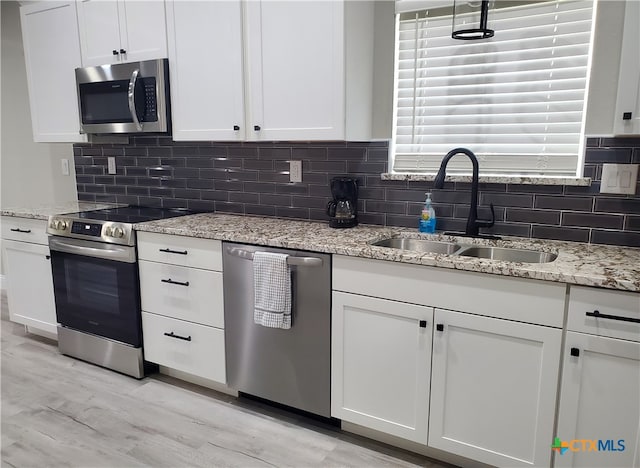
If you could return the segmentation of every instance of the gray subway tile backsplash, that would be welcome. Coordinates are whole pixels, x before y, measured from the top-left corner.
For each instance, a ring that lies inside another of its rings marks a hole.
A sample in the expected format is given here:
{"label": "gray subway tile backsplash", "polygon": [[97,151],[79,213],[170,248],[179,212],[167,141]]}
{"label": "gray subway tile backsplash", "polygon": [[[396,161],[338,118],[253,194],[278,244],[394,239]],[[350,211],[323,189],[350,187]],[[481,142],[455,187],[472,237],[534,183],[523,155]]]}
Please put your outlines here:
{"label": "gray subway tile backsplash", "polygon": [[[387,170],[388,147],[386,142],[262,142],[240,143],[200,142],[173,142],[169,137],[132,137],[129,145],[99,144],[76,144],[73,149],[78,196],[81,201],[99,201],[255,215],[317,220],[328,220],[324,209],[330,198],[329,181],[333,176],[356,176],[360,188],[359,217],[362,223],[416,228],[425,192],[431,191],[438,218],[438,229],[445,231],[464,231],[469,207],[470,183],[446,183],[443,190],[433,189],[433,182],[383,181],[379,175]],[[640,248],[640,192],[634,196],[599,194],[602,162],[640,163],[640,138],[597,138],[588,138],[584,175],[593,179],[592,187],[480,184],[479,218],[489,218],[488,203],[494,203],[497,223],[483,232],[505,235],[635,246]],[[289,161],[293,159],[303,161],[303,183],[289,183]],[[107,174],[107,156],[115,156],[117,168],[116,176]]]}

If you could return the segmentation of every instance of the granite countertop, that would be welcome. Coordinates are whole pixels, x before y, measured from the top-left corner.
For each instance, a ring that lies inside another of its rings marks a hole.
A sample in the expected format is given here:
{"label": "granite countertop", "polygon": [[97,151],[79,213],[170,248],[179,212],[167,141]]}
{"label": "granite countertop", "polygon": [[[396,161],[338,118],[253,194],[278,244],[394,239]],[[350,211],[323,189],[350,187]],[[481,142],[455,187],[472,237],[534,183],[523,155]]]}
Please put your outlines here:
{"label": "granite countertop", "polygon": [[[508,237],[501,240],[474,239],[437,234],[433,235],[423,234],[404,228],[363,225],[349,229],[331,229],[326,222],[305,221],[210,213],[198,214],[133,225],[136,230],[293,249],[297,249],[469,271],[631,291],[640,292],[640,249],[636,248]],[[555,253],[559,256],[554,262],[537,264],[529,263],[518,263],[468,257],[403,250],[368,245],[373,242],[396,236],[472,244],[523,248]]]}
{"label": "granite countertop", "polygon": [[48,220],[49,216],[60,214],[94,210],[109,208],[123,205],[116,205],[109,203],[95,203],[78,201],[80,202],[71,202],[56,204],[45,204],[33,207],[17,207],[1,208],[0,215],[4,216]]}

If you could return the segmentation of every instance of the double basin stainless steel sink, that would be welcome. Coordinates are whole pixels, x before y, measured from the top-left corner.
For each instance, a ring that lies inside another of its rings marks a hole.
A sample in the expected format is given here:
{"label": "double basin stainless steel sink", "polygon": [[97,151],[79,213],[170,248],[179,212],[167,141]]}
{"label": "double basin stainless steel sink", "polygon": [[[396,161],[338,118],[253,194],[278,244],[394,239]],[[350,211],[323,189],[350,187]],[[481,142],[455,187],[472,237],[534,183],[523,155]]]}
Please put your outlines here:
{"label": "double basin stainless steel sink", "polygon": [[428,253],[441,254],[497,260],[510,262],[529,263],[545,263],[552,262],[557,258],[557,254],[533,250],[515,248],[482,246],[478,245],[410,238],[397,237],[374,242],[370,245],[384,247]]}

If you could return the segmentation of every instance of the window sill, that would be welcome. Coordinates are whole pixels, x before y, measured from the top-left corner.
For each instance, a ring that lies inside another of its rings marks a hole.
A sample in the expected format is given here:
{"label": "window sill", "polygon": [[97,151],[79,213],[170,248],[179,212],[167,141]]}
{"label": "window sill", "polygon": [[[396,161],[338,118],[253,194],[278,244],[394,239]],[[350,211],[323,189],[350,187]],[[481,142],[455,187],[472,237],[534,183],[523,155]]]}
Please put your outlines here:
{"label": "window sill", "polygon": [[[574,186],[591,186],[591,178],[585,177],[573,177],[533,176],[516,176],[494,175],[479,175],[479,182],[486,184],[505,184],[528,185],[551,185]],[[381,173],[381,180],[412,181],[434,181],[436,174],[398,173]],[[446,176],[445,181],[450,182],[459,182],[472,183],[472,175],[459,174],[461,175],[450,175]]]}

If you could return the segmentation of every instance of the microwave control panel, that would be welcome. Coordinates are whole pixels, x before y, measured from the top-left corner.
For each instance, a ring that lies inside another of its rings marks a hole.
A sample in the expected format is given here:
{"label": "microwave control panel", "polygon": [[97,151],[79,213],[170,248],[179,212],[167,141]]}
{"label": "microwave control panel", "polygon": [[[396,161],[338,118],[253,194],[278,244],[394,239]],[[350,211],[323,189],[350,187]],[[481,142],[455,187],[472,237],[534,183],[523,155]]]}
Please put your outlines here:
{"label": "microwave control panel", "polygon": [[141,121],[146,122],[153,122],[158,120],[157,113],[156,81],[156,79],[152,77],[148,78],[142,78],[142,88],[144,92],[144,103],[145,101],[144,112]]}

